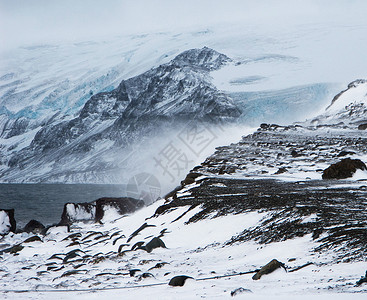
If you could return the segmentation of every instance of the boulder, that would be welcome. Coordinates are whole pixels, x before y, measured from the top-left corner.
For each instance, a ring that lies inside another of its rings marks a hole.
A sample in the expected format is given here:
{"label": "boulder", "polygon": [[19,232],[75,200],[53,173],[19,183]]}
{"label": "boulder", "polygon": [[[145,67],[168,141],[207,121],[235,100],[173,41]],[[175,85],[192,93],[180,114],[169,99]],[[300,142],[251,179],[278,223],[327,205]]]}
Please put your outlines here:
{"label": "boulder", "polygon": [[[139,249],[146,250],[149,254],[153,249],[158,248],[166,248],[166,247],[164,243],[160,238],[156,237],[154,237],[151,241],[146,244],[147,245],[141,246],[141,245],[135,248],[135,249]],[[134,247],[136,244],[133,246]]]}
{"label": "boulder", "polygon": [[9,233],[10,232],[14,232],[15,234],[16,228],[16,222],[14,216],[14,209],[0,209],[0,235],[5,235]]}
{"label": "boulder", "polygon": [[60,220],[59,225],[70,225],[74,222],[83,221],[94,221],[96,213],[96,205],[93,203],[66,203],[64,206],[63,212],[61,218],[61,222]]}
{"label": "boulder", "polygon": [[361,124],[358,126],[358,130],[366,130],[367,128],[367,123],[363,123],[365,124]]}
{"label": "boulder", "polygon": [[95,201],[95,221],[100,222],[103,218],[105,216],[105,212],[109,210],[109,209],[113,209],[117,211],[121,215],[132,213],[141,208],[145,206],[144,201],[132,198],[126,197],[122,197],[120,198],[100,198]]}
{"label": "boulder", "polygon": [[150,242],[146,244],[145,248],[148,253],[150,253],[153,249],[161,247],[162,248],[166,248],[165,244],[160,238],[156,237],[154,237]]}
{"label": "boulder", "polygon": [[36,220],[30,220],[25,226],[23,230],[24,232],[31,233],[42,233],[45,228],[45,226],[43,224]]}
{"label": "boulder", "polygon": [[272,273],[272,272],[281,267],[285,269],[286,271],[284,263],[277,261],[279,260],[274,259],[260,269],[252,278],[254,280],[259,280],[262,276],[263,275]]}
{"label": "boulder", "polygon": [[357,169],[366,170],[367,168],[365,164],[360,160],[358,159],[354,159],[346,158],[334,164],[333,164],[323,171],[322,178],[325,179],[343,179],[348,178],[353,176]]}
{"label": "boulder", "polygon": [[192,277],[184,275],[179,275],[181,276],[176,276],[172,278],[169,282],[169,285],[172,286],[184,286],[185,283],[187,279],[193,279]]}

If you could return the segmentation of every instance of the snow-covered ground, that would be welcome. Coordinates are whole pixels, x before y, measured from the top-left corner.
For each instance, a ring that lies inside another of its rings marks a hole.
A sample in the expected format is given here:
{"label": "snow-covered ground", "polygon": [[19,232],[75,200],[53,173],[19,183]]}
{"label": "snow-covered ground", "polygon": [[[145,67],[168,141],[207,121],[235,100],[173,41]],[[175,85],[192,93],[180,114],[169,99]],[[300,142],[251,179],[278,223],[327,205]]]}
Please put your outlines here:
{"label": "snow-covered ground", "polygon": [[[310,235],[281,242],[261,245],[254,242],[240,243],[229,246],[224,245],[231,237],[243,230],[254,226],[266,216],[265,212],[252,212],[199,221],[195,223],[185,224],[200,208],[189,210],[189,206],[180,207],[157,217],[151,217],[159,206],[164,204],[164,200],[160,200],[150,206],[128,216],[104,218],[104,225],[78,223],[73,225],[70,232],[66,232],[63,228],[51,230],[42,240],[21,244],[25,247],[16,255],[4,253],[1,263],[2,279],[0,285],[0,293],[4,299],[66,299],[72,297],[83,299],[100,299],[108,297],[112,299],[135,299],[143,297],[151,297],[155,299],[196,299],[201,298],[216,299],[231,298],[231,292],[240,287],[251,290],[235,297],[240,298],[263,299],[273,297],[284,299],[312,297],[319,299],[330,299],[334,297],[342,299],[362,299],[363,294],[355,294],[366,290],[364,286],[358,287],[353,286],[365,272],[366,268],[365,262],[331,264],[332,251],[317,255],[310,250],[317,245]],[[225,275],[233,275],[258,269],[274,258],[282,262],[291,270],[310,262],[314,263],[294,272],[286,272],[280,269],[256,281],[251,279],[254,273],[242,275],[216,278]],[[127,251],[138,241],[148,242],[152,237],[160,235],[167,248],[156,248],[150,253],[143,250]],[[33,235],[24,233],[7,235],[1,242],[13,244],[22,242]],[[188,279],[183,287],[172,287],[168,285],[169,280],[176,275],[188,275],[196,280]],[[151,225],[127,242],[130,235],[144,223]],[[80,249],[75,257],[66,258],[66,254],[76,249]],[[129,270],[139,269],[132,278],[129,274]],[[153,276],[146,278],[140,277],[144,272]]]}

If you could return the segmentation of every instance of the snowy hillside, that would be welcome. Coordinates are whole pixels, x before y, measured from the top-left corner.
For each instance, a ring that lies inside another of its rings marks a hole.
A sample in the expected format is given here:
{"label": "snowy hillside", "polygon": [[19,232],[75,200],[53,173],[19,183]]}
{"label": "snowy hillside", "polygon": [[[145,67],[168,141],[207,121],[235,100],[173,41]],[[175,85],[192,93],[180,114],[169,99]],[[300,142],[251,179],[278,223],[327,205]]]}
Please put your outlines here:
{"label": "snowy hillside", "polygon": [[335,96],[332,101],[324,113],[316,117],[309,122],[313,125],[330,125],[332,124],[342,126],[348,126],[357,127],[367,123],[367,81],[363,79],[357,80],[350,83],[347,88]]}
{"label": "snowy hillside", "polygon": [[[245,137],[239,142],[220,148],[184,178],[181,187],[158,201],[130,215],[119,216],[114,209],[106,211],[100,223],[74,221],[68,233],[66,226],[51,227],[44,236],[38,233],[10,233],[3,238],[0,250],[2,258],[0,292],[10,299],[49,299],[56,291],[59,298],[75,297],[86,299],[96,295],[102,297],[132,299],[147,296],[162,299],[195,299],[205,297],[213,299],[260,297],[264,299],[270,295],[283,299],[289,297],[330,299],[335,297],[361,299],[366,295],[366,284],[359,280],[365,275],[366,233],[365,181],[367,177],[366,171],[358,170],[353,178],[346,180],[321,180],[322,169],[346,156],[366,160],[366,138],[361,131],[336,129],[332,132],[320,129],[316,131],[297,126],[279,127],[263,125],[256,133]],[[274,258],[284,266],[256,280],[252,277]],[[189,277],[182,287],[168,285],[172,278],[183,275]]]}

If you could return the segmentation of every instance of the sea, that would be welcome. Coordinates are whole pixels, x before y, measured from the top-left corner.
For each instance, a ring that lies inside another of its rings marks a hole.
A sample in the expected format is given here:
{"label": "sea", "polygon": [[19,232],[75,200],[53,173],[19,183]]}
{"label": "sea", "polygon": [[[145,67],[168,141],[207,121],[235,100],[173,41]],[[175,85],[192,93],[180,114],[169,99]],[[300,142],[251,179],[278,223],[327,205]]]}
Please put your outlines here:
{"label": "sea", "polygon": [[60,222],[63,209],[65,203],[71,202],[75,203],[90,202],[102,197],[122,197],[126,195],[126,185],[100,184],[0,184],[0,209],[15,209],[15,217],[17,224],[17,228],[23,228],[30,220],[34,219],[40,222],[46,226]]}

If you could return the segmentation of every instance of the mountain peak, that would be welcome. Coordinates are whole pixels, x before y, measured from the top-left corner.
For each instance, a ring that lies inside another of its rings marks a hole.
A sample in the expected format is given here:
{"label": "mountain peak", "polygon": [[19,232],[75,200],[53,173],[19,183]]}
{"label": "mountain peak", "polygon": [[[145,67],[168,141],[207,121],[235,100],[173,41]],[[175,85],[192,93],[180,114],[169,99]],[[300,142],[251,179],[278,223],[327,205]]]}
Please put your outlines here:
{"label": "mountain peak", "polygon": [[201,68],[210,71],[217,70],[225,64],[231,61],[231,59],[225,55],[218,52],[208,47],[204,47],[200,49],[191,49],[183,52],[174,58],[172,62],[182,67],[187,65]]}

